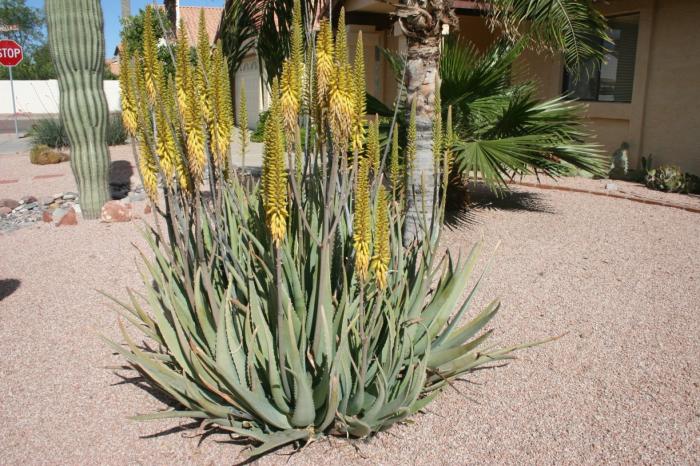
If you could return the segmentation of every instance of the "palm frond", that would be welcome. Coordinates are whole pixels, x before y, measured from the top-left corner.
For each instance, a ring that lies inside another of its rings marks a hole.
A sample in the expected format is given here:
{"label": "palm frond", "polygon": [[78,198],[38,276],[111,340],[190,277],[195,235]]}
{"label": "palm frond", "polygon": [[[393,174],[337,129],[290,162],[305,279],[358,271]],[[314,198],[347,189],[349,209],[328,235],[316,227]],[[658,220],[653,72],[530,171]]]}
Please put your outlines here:
{"label": "palm frond", "polygon": [[528,37],[535,46],[549,49],[563,54],[567,68],[571,70],[579,69],[585,62],[592,60],[597,63],[601,62],[606,52],[604,44],[610,41],[604,16],[596,9],[591,0],[489,0],[491,21],[504,29],[507,35],[513,38]]}
{"label": "palm frond", "polygon": [[522,41],[515,44],[500,43],[484,54],[479,54],[471,44],[461,44],[456,41],[448,41],[444,49],[441,65],[443,106],[452,105],[456,132],[458,140],[455,146],[456,167],[467,177],[480,177],[495,191],[506,189],[506,181],[516,175],[537,173],[552,177],[565,175],[575,168],[595,174],[603,174],[607,164],[596,145],[587,142],[591,137],[583,125],[583,106],[560,97],[544,101],[538,100],[536,84],[529,82],[510,84],[510,69],[522,49]]}

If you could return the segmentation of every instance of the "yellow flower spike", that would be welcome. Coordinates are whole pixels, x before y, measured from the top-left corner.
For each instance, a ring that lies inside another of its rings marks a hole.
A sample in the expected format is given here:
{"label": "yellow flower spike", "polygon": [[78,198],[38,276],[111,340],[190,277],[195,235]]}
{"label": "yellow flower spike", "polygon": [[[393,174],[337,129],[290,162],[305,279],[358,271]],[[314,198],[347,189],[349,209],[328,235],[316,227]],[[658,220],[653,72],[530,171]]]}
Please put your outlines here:
{"label": "yellow flower spike", "polygon": [[206,30],[203,8],[200,12],[197,47],[197,64],[195,76],[198,96],[199,96],[199,104],[201,107],[202,115],[207,124],[211,124],[212,114],[210,99],[210,80],[212,79],[211,72],[211,52],[209,44],[209,39]]}
{"label": "yellow flower spike", "polygon": [[284,127],[287,138],[288,144],[292,144],[298,123],[298,117],[300,109],[300,88],[297,87],[294,69],[294,64],[290,60],[286,60],[283,65],[280,87],[281,94],[280,99],[281,110],[284,123]]}
{"label": "yellow flower spike", "polygon": [[387,195],[384,187],[380,186],[377,195],[377,212],[375,222],[375,243],[374,254],[370,263],[370,268],[375,275],[377,286],[380,290],[386,289],[387,283],[387,277],[390,260],[390,235],[389,216],[387,202]]}
{"label": "yellow flower spike", "polygon": [[327,101],[328,95],[335,70],[334,63],[334,47],[331,26],[327,20],[321,21],[316,46],[316,73],[317,103],[322,108]]}
{"label": "yellow flower spike", "polygon": [[351,86],[350,65],[338,66],[331,86],[329,97],[330,127],[333,138],[338,150],[343,153],[347,148],[351,133],[354,115],[353,94],[352,96]]}
{"label": "yellow flower spike", "polygon": [[398,127],[394,127],[392,138],[390,169],[390,178],[392,190],[392,196],[394,201],[397,201],[403,179],[400,166],[399,156],[398,133]]}
{"label": "yellow flower spike", "polygon": [[353,236],[355,255],[355,272],[362,283],[365,282],[367,278],[370,256],[371,228],[370,193],[369,167],[370,163],[368,159],[364,157],[360,159],[355,188],[353,227]]}
{"label": "yellow flower spike", "polygon": [[205,139],[202,124],[202,116],[199,112],[200,108],[198,104],[199,100],[196,90],[196,85],[193,79],[188,82],[187,104],[185,114],[185,123],[186,141],[188,164],[193,180],[195,187],[202,181],[206,162],[206,156],[204,147]]}
{"label": "yellow flower spike", "polygon": [[187,107],[187,90],[191,72],[190,55],[190,48],[188,43],[187,32],[182,19],[181,18],[177,38],[176,61],[176,88],[178,104],[181,112],[184,112]]}
{"label": "yellow flower spike", "polygon": [[376,175],[379,171],[381,160],[379,137],[379,120],[378,115],[375,114],[375,118],[369,124],[369,133],[367,143],[367,157],[371,163],[372,169]]}
{"label": "yellow flower spike", "polygon": [[365,141],[365,128],[366,96],[364,49],[362,35],[362,31],[359,31],[357,40],[353,65],[352,81],[353,103],[355,111],[353,122],[352,139],[352,150],[360,154]]}
{"label": "yellow flower spike", "polygon": [[415,159],[417,147],[416,146],[416,134],[417,130],[416,125],[416,100],[415,97],[412,103],[407,134],[407,138],[405,152],[404,156],[405,160],[406,172],[410,173]]}
{"label": "yellow flower spike", "polygon": [[285,170],[284,157],[283,125],[279,99],[279,87],[277,77],[273,81],[271,92],[272,95],[268,118],[265,125],[263,161],[263,198],[266,215],[266,220],[275,246],[279,246],[286,235],[287,205],[287,182]]}
{"label": "yellow flower spike", "polygon": [[454,137],[452,119],[452,107],[450,104],[447,111],[446,129],[444,139],[444,148],[443,171],[443,180],[442,180],[444,192],[446,192],[449,181],[449,177],[452,167],[452,162],[453,158],[452,153],[452,147],[454,143]]}
{"label": "yellow flower spike", "polygon": [[134,97],[133,90],[133,81],[134,77],[133,72],[134,67],[128,50],[124,48],[120,55],[120,71],[119,80],[121,100],[122,120],[125,127],[130,135],[134,136],[136,132],[137,120]]}
{"label": "yellow flower spike", "polygon": [[219,41],[212,57],[210,78],[211,120],[209,123],[210,143],[215,163],[217,167],[224,170],[228,168],[226,161],[230,142],[232,125],[230,122],[230,97],[228,97],[229,92],[228,75],[222,49]]}
{"label": "yellow flower spike", "polygon": [[334,58],[337,65],[342,66],[349,64],[348,51],[347,36],[344,6],[340,11],[335,41],[335,53]]}
{"label": "yellow flower spike", "polygon": [[177,96],[177,86],[174,76],[170,74],[167,81],[167,87],[164,96],[165,98],[166,112],[170,126],[169,150],[173,155],[175,167],[175,174],[180,190],[184,192],[189,192],[191,188],[189,170],[187,165],[186,154],[180,151],[185,148],[184,138],[181,125],[180,114],[178,111]]}
{"label": "yellow flower spike", "polygon": [[146,88],[149,102],[154,105],[157,99],[157,93],[158,87],[161,77],[159,72],[162,66],[157,56],[157,44],[153,27],[153,14],[152,7],[148,5],[145,12],[143,31],[143,68]]}
{"label": "yellow flower spike", "polygon": [[438,170],[442,156],[443,144],[443,131],[442,126],[441,103],[440,90],[439,86],[435,93],[433,125],[432,131],[433,141],[433,151],[435,167]]}
{"label": "yellow flower spike", "polygon": [[175,165],[175,155],[171,151],[174,145],[173,143],[171,146],[169,139],[170,132],[166,122],[164,113],[160,110],[156,110],[156,153],[160,162],[160,166],[163,172],[166,184],[170,187],[172,186],[173,177]]}
{"label": "yellow flower spike", "polygon": [[144,185],[144,189],[146,193],[152,201],[157,201],[157,174],[156,161],[151,148],[150,144],[146,138],[142,138],[139,142],[140,149],[139,158],[139,169],[141,173]]}
{"label": "yellow flower spike", "polygon": [[245,90],[245,85],[242,85],[240,91],[240,96],[238,117],[239,125],[239,138],[241,157],[241,165],[245,168],[245,157],[250,139],[248,125],[248,119],[247,100]]}
{"label": "yellow flower spike", "polygon": [[292,32],[290,44],[291,52],[291,60],[295,82],[294,83],[295,92],[301,95],[302,85],[303,87],[304,64],[303,60],[304,52],[304,39],[302,21],[301,5],[300,0],[295,0],[293,5],[292,28]]}

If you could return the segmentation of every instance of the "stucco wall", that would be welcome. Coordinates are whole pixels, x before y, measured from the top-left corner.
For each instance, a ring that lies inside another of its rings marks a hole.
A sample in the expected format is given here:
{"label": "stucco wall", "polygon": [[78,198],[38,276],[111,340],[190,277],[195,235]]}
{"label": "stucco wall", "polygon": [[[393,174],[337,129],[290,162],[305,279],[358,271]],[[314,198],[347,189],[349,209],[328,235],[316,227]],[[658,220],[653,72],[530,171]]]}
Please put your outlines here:
{"label": "stucco wall", "polygon": [[[59,93],[57,80],[14,80],[16,108],[18,114],[28,115],[35,114],[59,114]],[[104,87],[110,113],[121,111],[119,85],[118,81],[104,81]],[[0,85],[0,94],[4,97],[0,99],[0,114],[12,114],[11,84],[9,80],[1,80]]]}
{"label": "stucco wall", "polygon": [[651,153],[657,163],[675,163],[694,174],[700,174],[700,145],[697,140],[700,135],[700,0],[657,0],[653,25],[648,84],[642,135],[642,149],[645,155]]}
{"label": "stucco wall", "polygon": [[[700,47],[700,0],[616,0],[600,6],[603,13],[610,16],[636,13],[640,14],[632,101],[628,103],[587,102],[588,127],[595,133],[597,141],[609,155],[624,141],[630,144],[631,166],[639,166],[641,157],[653,154],[656,163],[673,163],[692,173],[700,173],[700,145],[693,140],[700,129]],[[562,91],[563,68],[560,58],[527,52],[515,70],[539,82],[541,97],[554,97]]]}

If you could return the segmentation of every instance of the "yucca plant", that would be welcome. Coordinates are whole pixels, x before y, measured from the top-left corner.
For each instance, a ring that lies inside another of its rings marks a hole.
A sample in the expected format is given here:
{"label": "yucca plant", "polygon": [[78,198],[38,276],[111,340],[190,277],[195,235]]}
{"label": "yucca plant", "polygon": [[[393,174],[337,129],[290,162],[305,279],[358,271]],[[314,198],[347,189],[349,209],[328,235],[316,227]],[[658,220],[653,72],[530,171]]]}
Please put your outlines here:
{"label": "yucca plant", "polygon": [[[374,122],[368,135],[363,124],[364,84],[362,46],[351,64],[343,26],[334,39],[329,22],[321,22],[318,40],[313,35],[305,54],[302,41],[292,41],[293,49],[271,91],[272,100],[266,124],[262,182],[253,186],[238,180],[238,173],[227,165],[226,136],[230,137],[229,104],[222,98],[226,66],[218,47],[212,53],[200,43],[196,68],[186,60],[177,60],[175,83],[165,84],[151,49],[122,63],[125,119],[139,143],[139,166],[149,193],[167,228],[161,230],[159,221],[146,234],[153,258],[144,255],[144,296],[130,290],[128,302],[121,303],[123,316],[144,339],[135,339],[122,327],[125,344],[110,343],[149,383],[172,397],[177,408],[141,416],[136,419],[193,418],[256,443],[252,456],[292,443],[302,445],[328,434],[363,438],[386,429],[423,409],[450,381],[480,366],[511,358],[518,346],[501,349],[481,348],[492,332],[483,330],[500,308],[494,301],[470,320],[464,321],[481,278],[476,279],[464,297],[481,248],[455,260],[449,253],[438,255],[439,221],[424,225],[426,236],[404,248],[402,242],[403,213],[398,200],[400,166],[391,163],[391,178],[385,181]],[[438,176],[449,165],[449,155],[436,158]],[[301,134],[314,135],[301,153]],[[444,199],[434,211],[435,220],[443,216]],[[302,30],[297,14],[292,27]],[[144,47],[154,47],[149,36]],[[162,197],[156,181],[162,179]]]}

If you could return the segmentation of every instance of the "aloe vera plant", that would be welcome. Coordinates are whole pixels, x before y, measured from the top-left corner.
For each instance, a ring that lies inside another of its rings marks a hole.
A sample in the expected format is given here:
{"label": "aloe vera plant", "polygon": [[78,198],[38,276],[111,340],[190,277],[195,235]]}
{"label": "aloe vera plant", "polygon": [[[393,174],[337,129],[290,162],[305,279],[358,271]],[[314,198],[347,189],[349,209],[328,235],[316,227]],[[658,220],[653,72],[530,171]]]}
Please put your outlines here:
{"label": "aloe vera plant", "polygon": [[[226,70],[225,60],[199,58],[198,70],[187,69],[187,60],[178,63],[174,88],[155,86],[155,98],[148,100],[146,85],[150,64],[132,61],[121,66],[134,73],[124,81],[128,98],[138,95],[164,129],[156,134],[135,129],[142,154],[152,155],[163,182],[163,211],[154,203],[167,228],[155,225],[146,232],[151,254],[143,256],[145,295],[130,291],[128,302],[119,302],[124,319],[150,343],[144,347],[122,327],[125,344],[109,343],[153,385],[173,398],[176,408],[138,417],[143,420],[176,417],[201,419],[203,426],[215,427],[247,439],[256,445],[250,454],[257,455],[290,443],[301,445],[328,434],[365,438],[406,419],[430,403],[450,381],[482,365],[509,358],[519,346],[500,349],[481,349],[492,331],[483,331],[500,307],[496,301],[468,320],[464,320],[481,279],[470,280],[479,256],[480,245],[465,256],[438,255],[439,222],[425,224],[426,237],[404,248],[401,234],[405,216],[395,196],[388,196],[382,169],[367,153],[366,133],[357,120],[364,97],[363,75],[351,72],[361,67],[361,51],[350,64],[343,29],[333,38],[328,22],[322,24],[314,54],[303,52],[301,40],[293,41],[295,51],[284,65],[281,81],[273,80],[271,106],[266,125],[262,183],[251,186],[221,163],[215,138],[204,138],[211,177],[208,184],[199,175],[200,145],[195,127],[210,135],[221,115],[216,98],[216,79],[195,79],[201,73],[217,74],[217,67]],[[172,167],[183,166],[184,175],[163,168],[164,155]],[[159,94],[176,93],[179,85],[188,90],[182,98]],[[441,156],[436,175],[449,164],[448,156]],[[164,152],[170,138],[175,139],[173,155]],[[301,154],[301,134],[312,134]],[[437,206],[434,218],[442,217],[444,202]],[[316,56],[314,63],[302,62],[302,56]],[[398,167],[392,167],[392,184],[396,182]],[[302,28],[297,16],[293,27]]]}

